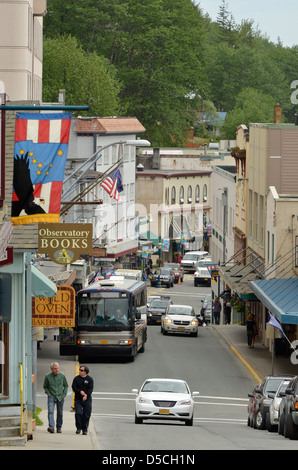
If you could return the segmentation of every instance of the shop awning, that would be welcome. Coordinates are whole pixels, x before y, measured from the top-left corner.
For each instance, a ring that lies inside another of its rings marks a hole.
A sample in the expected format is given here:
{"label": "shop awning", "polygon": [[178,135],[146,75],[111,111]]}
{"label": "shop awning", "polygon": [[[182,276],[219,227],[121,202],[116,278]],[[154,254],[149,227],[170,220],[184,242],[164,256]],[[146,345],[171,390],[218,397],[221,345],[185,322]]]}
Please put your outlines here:
{"label": "shop awning", "polygon": [[52,297],[56,296],[57,292],[57,286],[36,268],[31,264],[31,293],[33,297]]}
{"label": "shop awning", "polygon": [[221,278],[229,287],[232,290],[237,293],[238,297],[244,301],[250,301],[257,300],[255,295],[249,286],[249,281],[255,280],[260,274],[256,273],[250,264],[245,266],[237,264],[233,265],[218,266],[218,270]]}
{"label": "shop awning", "polygon": [[268,309],[276,318],[281,323],[298,325],[298,304],[297,300],[298,296],[298,278],[289,278],[287,279],[278,279],[256,280],[248,283],[250,288],[255,294],[257,297]]}

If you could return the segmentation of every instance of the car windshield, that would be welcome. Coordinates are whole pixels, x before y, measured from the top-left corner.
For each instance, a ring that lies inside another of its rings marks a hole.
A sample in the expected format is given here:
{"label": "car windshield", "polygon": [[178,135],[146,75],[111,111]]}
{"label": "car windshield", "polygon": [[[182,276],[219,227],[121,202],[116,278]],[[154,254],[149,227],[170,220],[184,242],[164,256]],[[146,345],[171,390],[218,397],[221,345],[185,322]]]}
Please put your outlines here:
{"label": "car windshield", "polygon": [[168,313],[170,315],[191,315],[193,314],[192,307],[185,306],[171,306],[170,308],[169,306]]}
{"label": "car windshield", "polygon": [[183,393],[188,394],[189,392],[188,388],[184,382],[172,381],[165,381],[151,380],[153,381],[147,380],[149,381],[146,381],[141,391],[144,392],[155,392],[176,393]]}
{"label": "car windshield", "polygon": [[198,259],[198,255],[192,254],[186,254],[185,256],[184,254],[183,260],[196,260]]}
{"label": "car windshield", "polygon": [[266,393],[271,392],[275,393],[283,380],[285,379],[281,378],[270,378],[267,383],[264,389],[264,390]]}
{"label": "car windshield", "polygon": [[278,394],[283,393],[285,393],[285,391],[289,384],[289,381],[284,381],[286,382],[283,382],[278,390]]}
{"label": "car windshield", "polygon": [[165,268],[161,268],[160,270],[160,274],[163,275],[169,275],[170,273],[170,269]]}
{"label": "car windshield", "polygon": [[169,305],[169,301],[163,300],[154,300],[150,303],[150,307],[153,308],[165,308]]}
{"label": "car windshield", "polygon": [[204,268],[200,268],[200,270],[201,274],[205,276],[209,276],[209,272],[208,269]]}

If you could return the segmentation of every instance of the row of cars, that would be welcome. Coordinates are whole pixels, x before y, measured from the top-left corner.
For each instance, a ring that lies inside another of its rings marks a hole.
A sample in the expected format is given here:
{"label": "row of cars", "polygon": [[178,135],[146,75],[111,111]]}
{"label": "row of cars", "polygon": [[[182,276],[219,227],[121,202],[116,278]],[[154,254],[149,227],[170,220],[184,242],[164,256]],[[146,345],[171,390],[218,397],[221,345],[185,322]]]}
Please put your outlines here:
{"label": "row of cars", "polygon": [[248,394],[249,401],[248,406],[248,416],[247,425],[257,429],[267,429],[270,433],[275,431],[284,436],[291,439],[298,439],[298,376],[293,377],[285,375],[286,376],[269,376],[265,377],[261,384],[257,385],[252,392]]}

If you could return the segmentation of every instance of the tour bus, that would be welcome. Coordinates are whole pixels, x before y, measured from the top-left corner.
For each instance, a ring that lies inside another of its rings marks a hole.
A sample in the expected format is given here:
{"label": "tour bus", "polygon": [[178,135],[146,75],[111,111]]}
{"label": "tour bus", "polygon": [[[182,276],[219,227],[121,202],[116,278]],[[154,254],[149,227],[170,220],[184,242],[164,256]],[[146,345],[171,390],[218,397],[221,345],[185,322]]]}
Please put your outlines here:
{"label": "tour bus", "polygon": [[142,310],[146,309],[147,292],[145,283],[134,279],[100,280],[81,290],[77,293],[76,306],[76,323],[75,328],[60,328],[60,355],[79,355],[79,361],[89,358],[112,357],[126,357],[132,362],[137,352],[144,352],[147,338],[147,323],[141,319]]}

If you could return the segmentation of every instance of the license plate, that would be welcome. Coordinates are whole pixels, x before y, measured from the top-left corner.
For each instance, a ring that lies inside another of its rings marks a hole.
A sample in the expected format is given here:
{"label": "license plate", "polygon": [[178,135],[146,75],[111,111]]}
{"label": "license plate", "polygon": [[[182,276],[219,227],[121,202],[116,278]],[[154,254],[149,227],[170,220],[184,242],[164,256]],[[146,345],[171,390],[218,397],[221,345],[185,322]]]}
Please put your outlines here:
{"label": "license plate", "polygon": [[169,410],[167,409],[159,409],[159,414],[169,414]]}
{"label": "license plate", "polygon": [[184,330],[184,327],[178,327],[178,330]]}
{"label": "license plate", "polygon": [[208,281],[208,278],[205,278],[204,281]]}
{"label": "license plate", "polygon": [[108,344],[108,340],[101,340],[101,344]]}
{"label": "license plate", "polygon": [[158,319],[156,320],[158,324],[159,323],[161,322],[161,319]]}

